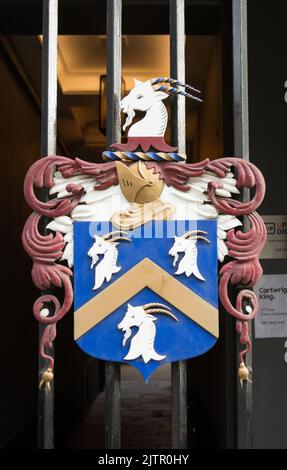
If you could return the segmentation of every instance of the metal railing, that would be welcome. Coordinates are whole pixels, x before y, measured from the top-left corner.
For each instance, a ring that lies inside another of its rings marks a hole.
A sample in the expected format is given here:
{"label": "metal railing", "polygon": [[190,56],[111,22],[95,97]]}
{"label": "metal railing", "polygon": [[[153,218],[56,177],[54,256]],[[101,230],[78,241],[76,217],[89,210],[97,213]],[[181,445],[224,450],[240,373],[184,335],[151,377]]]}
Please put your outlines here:
{"label": "metal railing", "polygon": [[[58,0],[43,0],[43,39],[42,62],[42,75],[41,138],[41,156],[56,155],[57,151],[57,47],[58,25]],[[46,386],[39,389],[38,415],[38,442],[39,448],[50,449],[54,448],[54,385],[52,381],[50,392]],[[46,364],[44,360],[39,357],[39,377],[41,377]],[[39,338],[41,338],[46,325],[39,323]],[[54,357],[54,349],[51,348],[50,356]],[[47,193],[43,195],[45,199],[49,198]]]}
{"label": "metal railing", "polygon": [[[56,154],[57,130],[57,44],[58,0],[43,0],[43,21],[42,102],[42,141],[41,152],[43,156]],[[247,33],[246,18],[247,4],[246,0],[232,0],[233,10],[233,47],[234,105],[234,131],[235,151],[237,155],[248,155],[248,98],[247,75]],[[121,52],[122,32],[121,28],[122,0],[107,0],[107,144],[121,140],[119,102],[121,98]],[[172,364],[172,448],[185,448],[187,444],[187,385],[186,360]],[[105,367],[106,427],[106,448],[121,448],[120,389],[120,364],[107,362]],[[185,0],[169,0],[170,16],[170,64],[171,76],[185,83],[185,24],[184,20]],[[49,449],[54,447],[54,391],[53,386],[49,393],[45,387],[39,391],[39,447]],[[183,96],[172,100],[172,144],[178,145],[180,154],[185,152],[185,104]],[[240,447],[251,447],[251,389],[249,384],[246,392],[238,390],[242,401],[248,404],[248,415],[242,423],[242,418],[238,418],[238,426],[241,422],[241,431],[238,439]],[[39,371],[42,372],[43,364],[40,359]],[[242,410],[242,405],[238,406],[238,416]],[[43,328],[40,324],[40,334]]]}

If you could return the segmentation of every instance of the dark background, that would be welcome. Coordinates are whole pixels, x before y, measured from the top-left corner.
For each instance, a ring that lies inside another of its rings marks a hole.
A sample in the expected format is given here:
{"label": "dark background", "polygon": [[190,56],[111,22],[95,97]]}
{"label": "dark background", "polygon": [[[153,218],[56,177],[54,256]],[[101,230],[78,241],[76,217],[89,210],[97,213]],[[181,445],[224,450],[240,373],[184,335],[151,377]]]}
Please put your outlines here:
{"label": "dark background", "polygon": [[[0,66],[0,135],[2,242],[1,271],[2,313],[0,413],[0,447],[36,447],[37,390],[38,384],[37,357],[38,329],[30,310],[37,295],[30,277],[31,263],[20,244],[22,229],[30,210],[24,201],[22,190],[24,176],[28,168],[40,154],[40,109],[1,45]],[[286,59],[287,31],[286,27],[287,5],[284,0],[266,1],[248,0],[250,144],[250,160],[261,169],[266,179],[267,193],[260,214],[287,214],[285,193],[287,141],[287,105],[284,100],[287,66]],[[190,446],[198,448],[222,448],[235,447],[237,432],[236,405],[237,382],[236,375],[236,344],[233,319],[225,318],[221,311],[221,339],[212,353],[189,363],[189,428]],[[74,345],[72,314],[60,321],[56,346],[56,422],[56,446],[63,447],[103,386],[102,364],[86,356]],[[287,365],[284,361],[284,339],[279,339],[254,340],[254,394],[253,439],[255,448],[287,448],[285,425],[287,418]],[[219,34],[222,40],[223,156],[229,156],[233,152],[232,123],[232,47],[230,1],[210,2],[194,7],[187,1],[186,16],[186,34]],[[59,34],[105,34],[105,2],[61,0],[60,5]],[[140,1],[126,1],[123,10],[123,34],[168,34],[168,9],[165,1],[146,2]],[[0,32],[5,35],[33,35],[42,33],[41,1],[0,1]],[[264,271],[269,274],[287,273],[287,260],[263,261]]]}

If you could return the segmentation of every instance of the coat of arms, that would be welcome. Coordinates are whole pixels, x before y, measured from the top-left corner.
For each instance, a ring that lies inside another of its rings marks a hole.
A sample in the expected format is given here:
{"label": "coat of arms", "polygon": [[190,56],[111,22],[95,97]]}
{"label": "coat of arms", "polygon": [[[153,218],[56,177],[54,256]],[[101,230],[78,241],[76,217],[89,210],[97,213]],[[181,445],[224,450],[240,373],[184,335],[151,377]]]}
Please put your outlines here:
{"label": "coat of arms", "polygon": [[[48,350],[56,335],[56,324],[70,309],[74,300],[74,335],[76,343],[88,354],[104,360],[123,362],[138,368],[146,380],[161,364],[198,356],[212,348],[219,336],[218,315],[218,296],[226,312],[236,317],[236,326],[245,349],[240,353],[240,380],[248,380],[249,373],[243,359],[251,346],[248,331],[248,321],[254,318],[258,310],[258,301],[251,288],[258,280],[262,273],[259,256],[267,237],[264,223],[255,211],[262,201],[265,189],[264,180],[259,170],[253,164],[238,158],[223,158],[211,161],[207,159],[197,163],[185,163],[186,157],[165,142],[164,136],[167,124],[167,112],[163,101],[171,94],[181,94],[191,99],[200,100],[197,89],[169,78],[160,77],[142,82],[135,80],[134,87],[121,103],[121,109],[127,116],[123,129],[129,127],[127,143],[115,143],[103,153],[104,163],[92,163],[60,156],[48,156],[39,160],[30,168],[25,181],[26,199],[35,212],[29,218],[23,232],[24,247],[33,259],[32,278],[37,287],[43,291],[53,286],[65,288],[63,304],[53,294],[44,294],[34,303],[34,316],[46,326],[40,346],[40,353],[48,362],[42,378],[42,384],[48,384],[52,377],[53,359],[49,357]],[[37,199],[34,186],[48,189],[51,198],[47,203]],[[234,306],[229,297],[228,290],[229,284],[242,285]],[[241,202],[240,195],[244,187],[255,189],[253,198],[248,202]],[[241,216],[248,216],[251,225],[247,232],[243,230]],[[48,218],[45,233],[40,232],[39,223],[42,216]],[[132,123],[137,110],[146,113],[140,121]]]}

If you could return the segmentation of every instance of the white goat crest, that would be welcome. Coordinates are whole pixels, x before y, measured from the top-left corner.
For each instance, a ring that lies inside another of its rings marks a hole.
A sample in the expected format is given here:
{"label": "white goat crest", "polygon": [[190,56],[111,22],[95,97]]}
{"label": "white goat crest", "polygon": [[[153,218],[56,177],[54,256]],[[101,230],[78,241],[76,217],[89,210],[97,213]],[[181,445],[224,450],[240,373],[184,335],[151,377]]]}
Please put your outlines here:
{"label": "white goat crest", "polygon": [[132,332],[131,327],[138,327],[138,331],[131,340],[130,348],[128,354],[123,358],[126,360],[134,360],[141,356],[146,364],[151,360],[160,361],[167,357],[164,355],[160,355],[155,351],[154,346],[156,331],[155,321],[158,319],[151,313],[162,313],[167,315],[176,321],[179,320],[170,311],[169,307],[165,305],[157,303],[152,303],[141,306],[134,307],[128,304],[128,308],[122,321],[118,325],[118,329],[119,329],[125,332],[122,344],[124,347]]}
{"label": "white goat crest", "polygon": [[[97,235],[94,236],[95,241],[93,245],[88,252],[88,256],[92,257],[91,270],[97,263],[95,271],[95,284],[93,290],[100,288],[105,280],[109,282],[113,274],[114,274],[120,271],[121,267],[117,265],[118,251],[116,247],[117,243],[114,242],[123,240],[127,241],[131,241],[130,238],[120,236],[123,234],[127,234],[127,232],[119,231],[115,231],[106,234],[102,237]],[[98,260],[99,260],[99,255],[103,255],[103,259],[97,264]]]}
{"label": "white goat crest", "polygon": [[161,91],[155,91],[152,86],[150,80],[143,82],[134,79],[135,85],[128,95],[121,100],[120,107],[123,112],[127,114],[127,118],[123,127],[123,131],[131,124],[137,110],[146,112],[145,117],[130,127],[128,134],[129,137],[144,137],[142,136],[157,137],[164,136],[167,125],[168,117],[166,108],[162,102],[165,99],[170,95]]}
{"label": "white goat crest", "polygon": [[210,244],[210,241],[205,237],[197,234],[207,235],[207,232],[199,230],[194,230],[196,231],[191,231],[179,237],[175,236],[174,239],[175,241],[173,247],[169,250],[169,255],[173,256],[174,258],[173,266],[176,266],[179,258],[179,253],[184,253],[183,257],[179,262],[177,271],[175,272],[176,276],[184,273],[189,278],[192,274],[200,280],[205,281],[204,277],[200,274],[197,264],[197,257],[198,253],[197,246],[197,240],[203,240]]}
{"label": "white goat crest", "polygon": [[[161,101],[165,99],[172,94],[181,95],[202,103],[202,99],[192,93],[202,93],[190,85],[182,83],[175,79],[164,77],[150,79],[144,82],[134,79],[134,87],[127,96],[122,99],[120,103],[120,107],[123,112],[127,114],[127,118],[123,127],[123,131],[132,123],[136,110],[146,112],[146,114],[143,119],[131,126],[128,133],[128,137],[163,137],[167,126],[168,117],[166,108]],[[167,85],[158,85],[164,83]]]}

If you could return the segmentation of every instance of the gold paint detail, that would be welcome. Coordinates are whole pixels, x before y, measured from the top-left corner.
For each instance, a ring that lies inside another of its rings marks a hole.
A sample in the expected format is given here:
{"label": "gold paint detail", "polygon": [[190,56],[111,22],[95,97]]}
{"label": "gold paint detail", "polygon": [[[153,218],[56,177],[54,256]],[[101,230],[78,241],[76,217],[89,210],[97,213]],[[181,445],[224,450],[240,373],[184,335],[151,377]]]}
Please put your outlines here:
{"label": "gold paint detail", "polygon": [[174,319],[174,320],[178,322],[179,321],[177,317],[171,313],[170,309],[167,305],[159,303],[150,303],[142,306],[146,313],[151,314],[158,313],[162,313],[167,315]]}
{"label": "gold paint detail", "polygon": [[154,174],[153,169],[148,169],[143,161],[138,161],[129,167],[120,162],[116,162],[116,166],[120,187],[125,197],[128,201],[143,204],[151,202],[157,199],[160,195],[163,189],[164,183],[158,174]]}
{"label": "gold paint detail", "polygon": [[[210,244],[210,240],[203,236],[202,235],[206,235],[209,234],[205,231],[199,230],[193,230],[188,232],[181,236],[183,237],[181,238],[188,239],[199,240],[197,239],[203,240]],[[200,234],[202,234],[201,235],[197,235]]]}
{"label": "gold paint detail", "polygon": [[219,334],[218,317],[218,310],[202,298],[173,277],[149,259],[145,258],[104,290],[76,311],[74,317],[74,339],[78,339],[114,311],[147,286],[149,288],[214,336],[218,338]]}
{"label": "gold paint detail", "polygon": [[131,203],[127,210],[118,211],[112,216],[111,221],[115,227],[124,230],[132,230],[152,220],[168,220],[172,219],[175,213],[175,208],[170,204],[159,199],[163,189],[164,183],[159,174],[155,174],[153,169],[148,169],[143,161],[139,161],[129,166],[120,162],[116,162],[116,167],[121,190],[126,199]]}
{"label": "gold paint detail", "polygon": [[42,374],[41,380],[39,386],[39,390],[41,390],[43,386],[49,391],[51,390],[51,388],[50,384],[53,380],[54,379],[54,375],[52,370],[51,368],[47,368]]}
{"label": "gold paint detail", "polygon": [[111,221],[114,226],[119,229],[124,230],[132,230],[153,220],[171,220],[175,213],[175,208],[171,205],[162,201],[158,198],[157,200],[149,203],[143,204],[132,203],[127,210],[119,211],[113,214]]}
{"label": "gold paint detail", "polygon": [[241,387],[243,387],[244,382],[247,382],[252,383],[252,382],[249,377],[250,375],[250,369],[246,366],[244,362],[241,362],[238,370],[238,374],[240,382]]}

